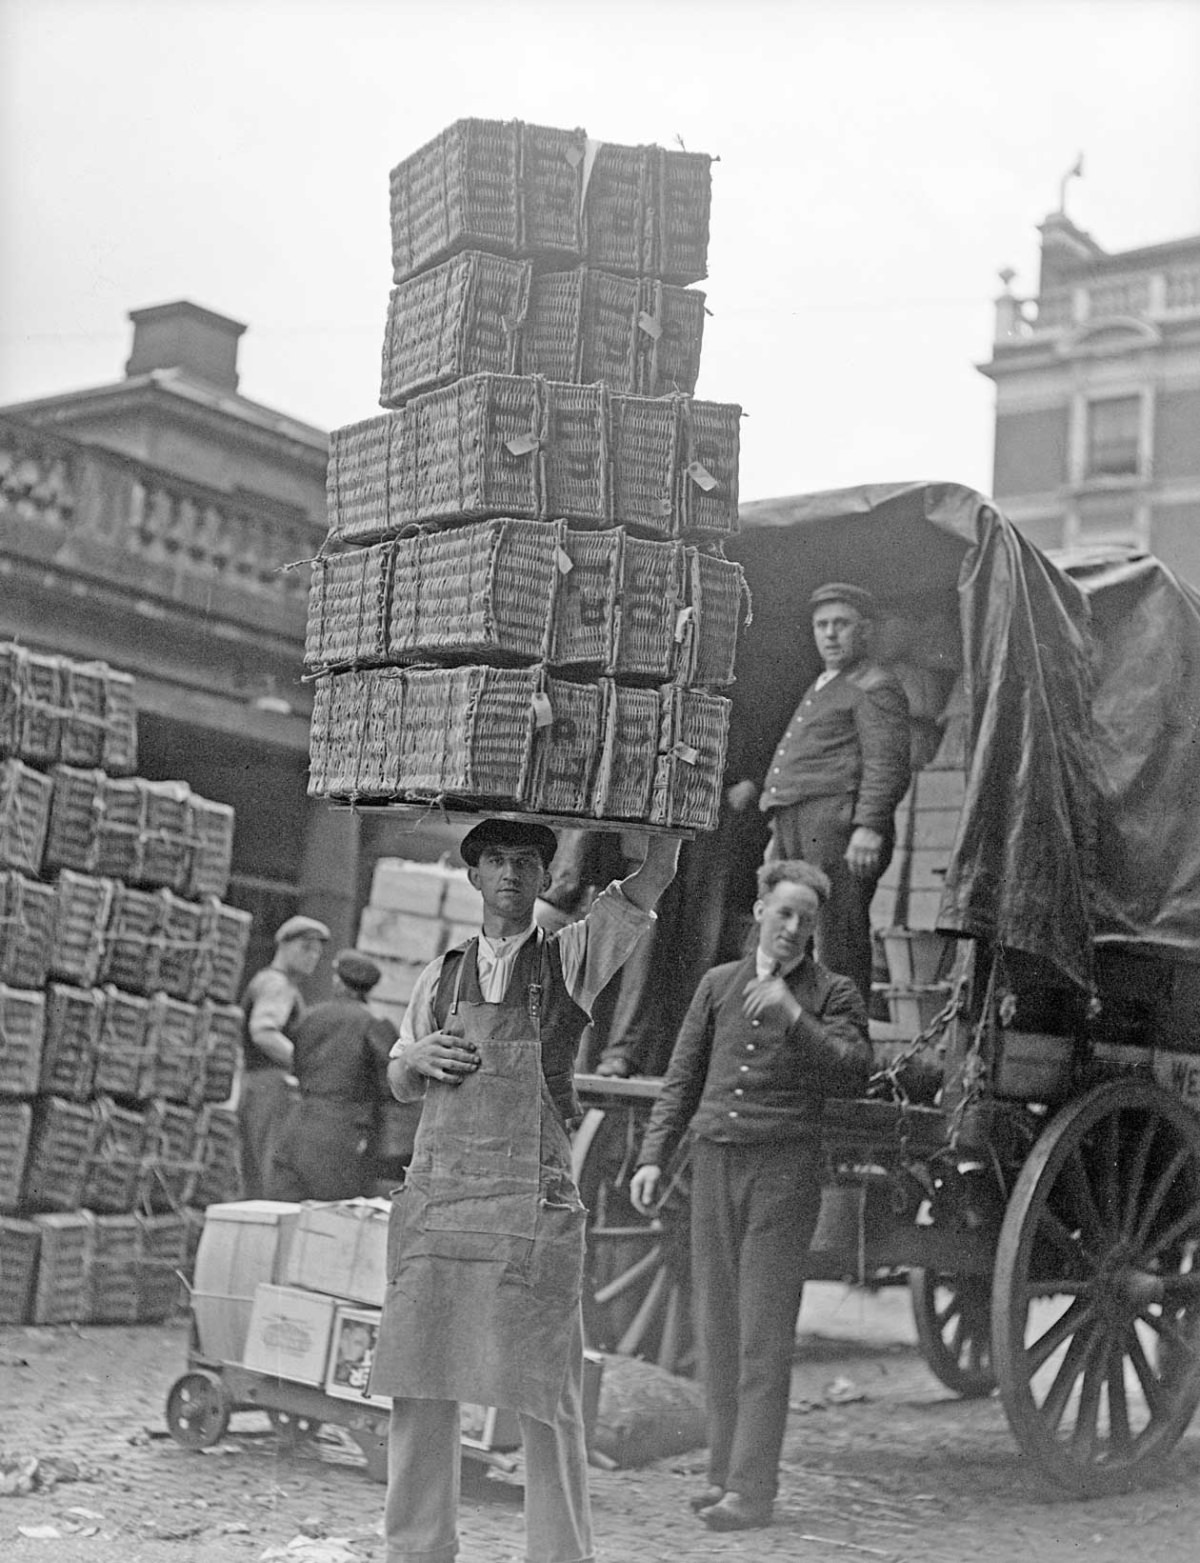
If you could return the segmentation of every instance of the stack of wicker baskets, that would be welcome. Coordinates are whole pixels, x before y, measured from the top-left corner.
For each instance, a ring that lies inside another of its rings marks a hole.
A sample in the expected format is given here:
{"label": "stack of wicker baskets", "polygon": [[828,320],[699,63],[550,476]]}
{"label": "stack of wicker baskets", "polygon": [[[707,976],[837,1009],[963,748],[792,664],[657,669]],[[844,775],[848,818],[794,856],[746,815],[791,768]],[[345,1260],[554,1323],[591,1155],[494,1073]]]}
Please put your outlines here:
{"label": "stack of wicker baskets", "polygon": [[422,803],[699,830],[716,824],[724,759],[737,633],[749,606],[743,574],[721,546],[736,529],[740,407],[694,399],[705,309],[694,283],[706,274],[710,181],[706,155],[592,143],[584,133],[495,121],[461,120],[391,172],[393,281],[385,334],[380,401],[388,412],[334,432],[328,474],[329,537],[313,572],[305,661],[316,680],[309,793],[360,803]]}
{"label": "stack of wicker baskets", "polygon": [[135,776],[137,746],[132,679],[100,664],[80,664],[0,645],[0,1324],[160,1318],[180,1300],[179,1280],[207,1204],[236,1194],[236,1135],[233,1114],[220,1105],[230,1097],[241,1038],[240,985],[250,927],[250,915],[223,903],[231,864],[233,809],[196,796],[183,783],[157,783]]}

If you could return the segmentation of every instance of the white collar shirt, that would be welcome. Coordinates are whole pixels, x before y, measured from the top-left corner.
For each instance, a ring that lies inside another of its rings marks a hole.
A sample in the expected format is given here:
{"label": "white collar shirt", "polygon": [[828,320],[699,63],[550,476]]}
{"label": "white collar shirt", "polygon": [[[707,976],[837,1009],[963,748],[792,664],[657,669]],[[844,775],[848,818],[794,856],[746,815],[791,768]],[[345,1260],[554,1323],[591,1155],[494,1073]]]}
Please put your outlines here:
{"label": "white collar shirt", "polygon": [[521,948],[536,931],[532,922],[527,929],[515,935],[492,938],[481,932],[478,937],[477,966],[481,995],[485,1002],[498,1003],[504,998],[517,956]]}

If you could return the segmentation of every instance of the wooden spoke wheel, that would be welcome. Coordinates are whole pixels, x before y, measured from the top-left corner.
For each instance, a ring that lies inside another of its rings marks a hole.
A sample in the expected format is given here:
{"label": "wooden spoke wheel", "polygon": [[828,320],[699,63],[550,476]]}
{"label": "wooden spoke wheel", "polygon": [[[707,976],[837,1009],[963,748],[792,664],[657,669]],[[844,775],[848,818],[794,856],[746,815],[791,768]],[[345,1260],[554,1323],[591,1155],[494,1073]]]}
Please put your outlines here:
{"label": "wooden spoke wheel", "polygon": [[920,1347],[928,1366],[943,1385],[964,1398],[979,1398],[989,1395],[997,1385],[991,1362],[991,1278],[986,1276],[953,1276],[918,1267],[909,1273],[909,1287]]}
{"label": "wooden spoke wheel", "polygon": [[1081,1493],[1099,1493],[1124,1489],[1152,1474],[1188,1426],[1200,1394],[1200,1118],[1150,1081],[1129,1078],[1105,1084],[1068,1106],[1047,1126],[1017,1179],[1001,1230],[993,1286],[993,1360],[1008,1419],[1021,1446],[1054,1481]]}
{"label": "wooden spoke wheel", "polygon": [[200,1449],[212,1447],[219,1443],[227,1431],[232,1409],[230,1398],[219,1376],[204,1370],[194,1370],[180,1377],[171,1387],[166,1401],[166,1419],[168,1430],[173,1439],[185,1448]]}
{"label": "wooden spoke wheel", "polygon": [[628,1192],[646,1116],[633,1104],[589,1109],[574,1139],[575,1177],[588,1214],[583,1304],[585,1338],[594,1349],[637,1356],[677,1373],[694,1372],[694,1345],[691,1315],[689,1247],[690,1181],[686,1160],[678,1160],[662,1173],[663,1202],[653,1220],[634,1211]]}

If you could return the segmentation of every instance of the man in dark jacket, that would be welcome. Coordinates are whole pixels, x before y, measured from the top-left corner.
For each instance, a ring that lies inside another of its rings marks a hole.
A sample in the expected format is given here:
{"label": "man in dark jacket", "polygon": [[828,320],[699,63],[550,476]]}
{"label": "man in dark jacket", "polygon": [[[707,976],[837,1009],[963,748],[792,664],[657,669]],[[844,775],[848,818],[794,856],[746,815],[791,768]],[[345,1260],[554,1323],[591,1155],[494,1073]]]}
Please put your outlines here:
{"label": "man in dark jacket", "polygon": [[756,797],[772,828],[767,858],[803,859],[823,869],[832,887],[816,928],[816,954],[825,967],[851,977],[869,1004],[872,963],[870,906],[876,885],[888,866],[894,846],[894,814],[909,785],[911,747],[908,702],[897,676],[869,660],[870,635],[877,608],[869,591],[846,583],[827,583],[811,595],[813,634],[825,669],[806,692],[777,747],[760,795],[754,783],[744,779],[729,789],[728,801],[735,810],[745,809]]}
{"label": "man in dark jacket", "polygon": [[712,1530],[747,1530],[770,1524],[787,1413],[791,1365],[807,1255],[820,1206],[822,1113],[826,1094],[853,1094],[863,1089],[871,1061],[864,1004],[852,981],[827,971],[809,955],[810,938],[829,887],[822,871],[802,861],[774,861],[760,868],[754,915],[759,937],[754,954],[705,973],[684,1021],[648,1125],[630,1191],[635,1208],[653,1214],[663,1169],[687,1130],[692,1136],[692,1261],[698,1333],[708,1402],[710,1486],[691,1502]]}
{"label": "man in dark jacket", "polygon": [[399,1035],[390,1021],[373,1016],[366,999],[381,977],[377,964],[354,950],[342,950],[334,960],[334,997],[311,1008],[293,1029],[293,1071],[299,1086],[299,1103],[280,1137],[267,1182],[267,1198],[286,1201],[350,1199],[367,1193],[369,1144],[387,1088],[386,1074],[390,1050]]}

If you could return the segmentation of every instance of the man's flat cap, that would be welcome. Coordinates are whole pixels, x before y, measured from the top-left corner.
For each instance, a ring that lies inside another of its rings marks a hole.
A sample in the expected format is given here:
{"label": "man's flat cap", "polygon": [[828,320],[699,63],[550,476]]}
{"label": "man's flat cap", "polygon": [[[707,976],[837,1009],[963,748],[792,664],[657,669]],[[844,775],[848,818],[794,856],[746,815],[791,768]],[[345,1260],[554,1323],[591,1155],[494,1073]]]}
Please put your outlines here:
{"label": "man's flat cap", "polygon": [[486,819],[476,826],[463,838],[459,850],[464,861],[470,866],[476,866],[484,850],[493,847],[534,848],[548,869],[559,844],[554,831],[547,826],[532,822]]}
{"label": "man's flat cap", "polygon": [[865,618],[874,618],[877,612],[876,600],[871,592],[860,586],[842,582],[830,582],[819,586],[810,596],[810,607],[815,608],[824,603],[837,601],[844,602],[853,607]]}
{"label": "man's flat cap", "polygon": [[374,961],[352,949],[346,949],[338,953],[334,959],[333,966],[335,972],[347,986],[361,992],[368,992],[377,985],[381,978],[381,971]]}
{"label": "man's flat cap", "polygon": [[285,921],[275,932],[274,939],[276,945],[299,938],[310,937],[326,941],[331,938],[330,929],[323,923],[307,916],[293,916]]}

